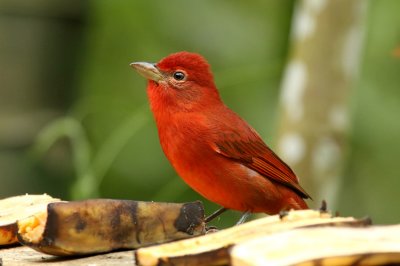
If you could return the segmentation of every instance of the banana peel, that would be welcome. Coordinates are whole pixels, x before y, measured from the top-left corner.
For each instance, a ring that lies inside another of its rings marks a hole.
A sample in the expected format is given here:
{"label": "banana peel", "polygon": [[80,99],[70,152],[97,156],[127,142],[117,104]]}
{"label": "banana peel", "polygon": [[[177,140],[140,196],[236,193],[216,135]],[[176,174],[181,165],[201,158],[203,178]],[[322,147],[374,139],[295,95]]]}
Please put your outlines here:
{"label": "banana peel", "polygon": [[25,195],[16,196],[3,199],[0,200],[0,246],[14,244],[18,242],[16,236],[18,228],[17,225],[17,220],[26,218],[38,212],[46,210],[48,203],[60,201],[60,199],[54,198],[46,194],[40,195],[29,195],[27,194]]}
{"label": "banana peel", "polygon": [[132,249],[200,235],[205,233],[204,210],[202,203],[198,201],[184,204],[172,203],[146,202],[126,200],[97,199],[82,201],[53,203],[47,204],[47,209],[32,216],[18,221],[18,230],[17,237],[19,242],[41,252],[59,256],[82,255],[100,253],[121,249]]}

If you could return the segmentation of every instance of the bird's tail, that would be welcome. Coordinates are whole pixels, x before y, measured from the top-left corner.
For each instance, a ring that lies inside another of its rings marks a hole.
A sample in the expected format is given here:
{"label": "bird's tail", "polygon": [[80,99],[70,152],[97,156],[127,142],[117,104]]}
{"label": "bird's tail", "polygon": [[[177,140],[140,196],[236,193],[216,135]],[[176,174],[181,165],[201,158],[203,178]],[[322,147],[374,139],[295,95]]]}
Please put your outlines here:
{"label": "bird's tail", "polygon": [[300,197],[293,197],[289,199],[288,209],[301,210],[305,209],[309,209],[309,208],[306,202]]}

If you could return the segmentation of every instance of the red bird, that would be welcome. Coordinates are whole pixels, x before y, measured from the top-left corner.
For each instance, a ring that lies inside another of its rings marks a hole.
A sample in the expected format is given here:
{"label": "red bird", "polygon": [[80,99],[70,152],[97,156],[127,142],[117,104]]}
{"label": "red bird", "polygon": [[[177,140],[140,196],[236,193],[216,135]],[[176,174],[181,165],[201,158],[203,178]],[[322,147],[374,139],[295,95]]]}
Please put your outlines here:
{"label": "red bird", "polygon": [[166,57],[156,64],[136,62],[130,65],[148,80],[147,93],[157,126],[160,142],[163,150],[172,165],[185,182],[201,195],[227,209],[232,209],[245,212],[263,212],[269,214],[276,214],[283,210],[308,208],[304,200],[310,197],[307,193],[299,184],[298,179],[290,167],[279,158],[263,141],[255,130],[223,103],[214,82],[210,67],[206,60],[198,54],[186,52],[179,52]]}

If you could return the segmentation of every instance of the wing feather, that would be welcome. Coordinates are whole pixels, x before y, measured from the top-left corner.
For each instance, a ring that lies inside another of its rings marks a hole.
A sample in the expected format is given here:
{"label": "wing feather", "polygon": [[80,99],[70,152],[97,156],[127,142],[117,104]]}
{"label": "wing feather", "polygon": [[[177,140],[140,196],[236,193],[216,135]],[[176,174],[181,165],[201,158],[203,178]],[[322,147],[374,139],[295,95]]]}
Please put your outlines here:
{"label": "wing feather", "polygon": [[222,141],[217,141],[211,145],[216,152],[228,158],[238,161],[244,165],[257,172],[263,176],[273,181],[277,182],[290,188],[302,197],[305,198],[311,198],[307,192],[299,185],[297,177],[287,164],[280,159],[262,140],[253,130],[252,133],[245,141],[238,133],[224,134],[220,135],[218,139]]}

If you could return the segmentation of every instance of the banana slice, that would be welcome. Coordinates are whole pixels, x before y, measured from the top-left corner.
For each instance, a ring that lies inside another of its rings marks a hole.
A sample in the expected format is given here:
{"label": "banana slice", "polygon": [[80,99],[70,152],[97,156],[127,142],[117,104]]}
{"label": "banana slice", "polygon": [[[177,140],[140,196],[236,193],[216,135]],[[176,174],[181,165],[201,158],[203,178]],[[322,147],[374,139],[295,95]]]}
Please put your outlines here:
{"label": "banana slice", "polygon": [[[136,264],[144,266],[171,265],[231,265],[231,251],[236,245],[261,236],[273,235],[280,232],[290,231],[296,228],[313,227],[342,227],[340,226],[363,227],[371,222],[368,220],[358,220],[352,217],[334,217],[329,213],[321,211],[309,210],[298,210],[279,215],[274,215],[252,221],[217,232],[208,234],[196,238],[183,240],[156,246],[141,248],[135,251]],[[276,245],[276,242],[272,242],[271,245]],[[257,257],[250,257],[255,259]]]}
{"label": "banana slice", "polygon": [[237,245],[231,250],[231,264],[235,266],[278,265],[290,265],[303,266],[322,265],[327,266],[344,265],[400,265],[400,225],[392,225],[390,226],[376,226],[353,228],[355,227],[319,227],[305,228],[287,231],[271,235],[260,236]]}
{"label": "banana slice", "polygon": [[7,245],[17,243],[16,232],[17,234],[17,220],[26,218],[36,213],[46,210],[48,203],[60,201],[60,199],[54,198],[46,194],[40,195],[30,195],[26,195],[16,196],[7,198],[0,200],[0,245]]}

